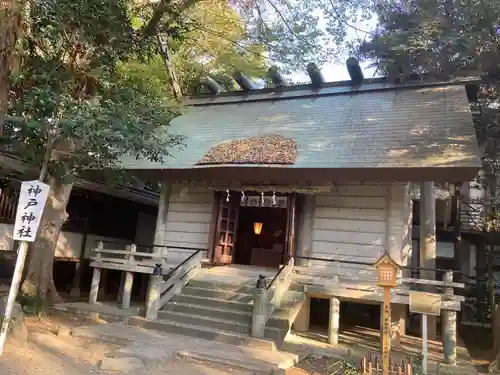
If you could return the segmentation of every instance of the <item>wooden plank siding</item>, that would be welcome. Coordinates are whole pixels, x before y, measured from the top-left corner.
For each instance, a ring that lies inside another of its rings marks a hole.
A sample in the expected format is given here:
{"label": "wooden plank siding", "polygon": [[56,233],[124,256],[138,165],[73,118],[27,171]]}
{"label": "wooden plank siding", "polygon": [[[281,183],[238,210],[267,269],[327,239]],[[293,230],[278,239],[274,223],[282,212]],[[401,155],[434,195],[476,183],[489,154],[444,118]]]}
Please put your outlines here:
{"label": "wooden plank siding", "polygon": [[172,185],[168,202],[166,216],[166,221],[161,224],[157,230],[161,232],[155,234],[156,243],[159,245],[173,247],[169,249],[162,249],[162,254],[167,257],[168,263],[172,264],[179,263],[186,259],[194,251],[188,250],[175,249],[175,247],[187,247],[208,249],[214,194],[211,190],[199,188],[186,188],[181,185]]}
{"label": "wooden plank siding", "polygon": [[[408,217],[408,209],[411,202],[407,185],[401,184],[386,185],[375,183],[337,185],[332,193],[316,195],[316,204],[313,220],[312,257],[350,261],[356,261],[374,263],[386,248],[397,262],[407,257],[408,246],[407,233],[411,221]],[[339,263],[339,272],[341,277],[355,276],[372,279],[376,276],[373,268],[360,265],[350,265]],[[311,261],[310,266],[319,269],[323,269],[327,272],[335,272],[335,264],[330,262],[316,261]]]}

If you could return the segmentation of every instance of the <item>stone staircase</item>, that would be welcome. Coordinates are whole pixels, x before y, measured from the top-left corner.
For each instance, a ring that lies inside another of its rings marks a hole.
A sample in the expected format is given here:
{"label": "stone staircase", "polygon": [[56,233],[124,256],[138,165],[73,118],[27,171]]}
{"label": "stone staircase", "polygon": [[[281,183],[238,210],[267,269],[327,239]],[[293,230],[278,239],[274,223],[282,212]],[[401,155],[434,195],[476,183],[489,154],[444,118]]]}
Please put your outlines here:
{"label": "stone staircase", "polygon": [[[283,297],[280,308],[274,311],[266,326],[264,339],[258,339],[250,336],[255,285],[255,271],[250,275],[236,275],[203,273],[192,280],[159,311],[157,320],[148,320],[134,316],[127,321],[129,325],[208,340],[212,340],[228,344],[251,347],[263,350],[274,350],[281,347],[282,343],[299,311],[304,300],[303,286],[293,283]],[[266,277],[269,283],[272,278],[272,273]]]}

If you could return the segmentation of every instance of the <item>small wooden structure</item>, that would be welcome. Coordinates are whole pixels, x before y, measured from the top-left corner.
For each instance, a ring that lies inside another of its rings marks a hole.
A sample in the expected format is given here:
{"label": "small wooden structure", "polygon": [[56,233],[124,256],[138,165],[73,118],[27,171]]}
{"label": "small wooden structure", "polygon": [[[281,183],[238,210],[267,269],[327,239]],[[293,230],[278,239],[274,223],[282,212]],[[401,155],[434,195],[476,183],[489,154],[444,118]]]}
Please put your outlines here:
{"label": "small wooden structure", "polygon": [[386,252],[382,256],[373,266],[377,269],[378,279],[378,286],[382,287],[384,290],[383,313],[382,348],[383,363],[384,375],[389,375],[390,338],[391,322],[391,310],[390,289],[397,286],[397,276],[400,266],[395,262],[391,258]]}
{"label": "small wooden structure", "polygon": [[[379,360],[378,356],[371,356],[367,358],[365,357],[361,359],[360,368],[360,375],[383,375],[383,370],[382,365]],[[406,361],[404,360],[399,363],[389,362],[388,367],[388,375],[413,375],[413,370],[412,365],[410,360]]]}

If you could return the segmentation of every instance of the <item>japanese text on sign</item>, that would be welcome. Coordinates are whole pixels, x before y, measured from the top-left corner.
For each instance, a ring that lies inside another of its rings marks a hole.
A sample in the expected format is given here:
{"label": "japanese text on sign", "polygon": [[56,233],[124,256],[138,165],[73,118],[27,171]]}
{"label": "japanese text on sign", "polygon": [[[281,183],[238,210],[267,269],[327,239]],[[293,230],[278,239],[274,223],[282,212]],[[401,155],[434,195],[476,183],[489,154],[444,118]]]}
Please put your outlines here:
{"label": "japanese text on sign", "polygon": [[22,182],[21,187],[14,228],[13,239],[16,240],[32,242],[35,240],[38,229],[50,188],[48,185],[36,180]]}

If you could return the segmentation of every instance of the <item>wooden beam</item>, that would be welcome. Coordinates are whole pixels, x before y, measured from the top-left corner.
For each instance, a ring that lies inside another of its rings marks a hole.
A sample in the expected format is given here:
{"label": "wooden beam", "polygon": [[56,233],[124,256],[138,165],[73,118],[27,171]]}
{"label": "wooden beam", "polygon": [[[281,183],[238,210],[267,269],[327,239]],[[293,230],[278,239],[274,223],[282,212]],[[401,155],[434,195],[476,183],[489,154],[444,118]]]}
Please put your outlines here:
{"label": "wooden beam", "polygon": [[[357,300],[372,301],[378,303],[383,302],[383,293],[382,291],[367,293],[366,291],[358,290],[351,290],[344,288],[336,287],[338,288],[328,288],[319,286],[307,285],[306,284],[305,289],[307,296],[314,298],[328,299],[337,297],[346,300],[350,300],[356,302]],[[442,300],[441,310],[461,311],[461,302],[465,299],[460,296],[455,296],[454,300]],[[409,294],[399,294],[402,291],[398,291],[398,294],[395,293],[391,293],[391,303],[402,304],[409,305]]]}
{"label": "wooden beam", "polygon": [[213,192],[212,195],[213,195],[212,208],[209,233],[208,246],[207,259],[208,257],[209,262],[212,262],[214,258],[214,253],[217,230],[217,227],[219,204],[220,199],[219,192]]}

